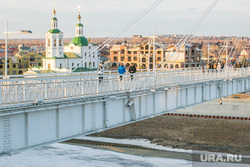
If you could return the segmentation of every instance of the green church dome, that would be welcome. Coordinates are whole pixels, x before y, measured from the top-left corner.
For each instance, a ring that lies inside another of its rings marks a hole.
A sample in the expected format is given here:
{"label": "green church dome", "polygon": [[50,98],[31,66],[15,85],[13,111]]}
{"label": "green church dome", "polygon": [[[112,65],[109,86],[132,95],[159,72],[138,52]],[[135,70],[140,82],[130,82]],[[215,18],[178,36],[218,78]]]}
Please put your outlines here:
{"label": "green church dome", "polygon": [[88,41],[85,37],[74,37],[71,41],[70,43],[72,43],[77,46],[88,46],[89,42]]}

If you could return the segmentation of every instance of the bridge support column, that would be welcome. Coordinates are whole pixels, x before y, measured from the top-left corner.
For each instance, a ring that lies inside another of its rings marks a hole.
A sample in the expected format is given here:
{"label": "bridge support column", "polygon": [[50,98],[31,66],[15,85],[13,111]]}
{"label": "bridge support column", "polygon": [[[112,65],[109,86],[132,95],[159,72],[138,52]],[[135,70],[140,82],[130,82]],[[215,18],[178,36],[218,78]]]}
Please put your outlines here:
{"label": "bridge support column", "polygon": [[12,147],[11,140],[11,117],[9,116],[4,116],[3,119],[3,137],[4,147],[3,152],[8,153],[10,150],[11,152]]}
{"label": "bridge support column", "polygon": [[167,113],[168,109],[168,94],[169,88],[165,88],[164,91],[165,89],[165,110]]}
{"label": "bridge support column", "polygon": [[25,147],[29,148],[27,147],[29,147],[29,118],[28,120],[29,116],[29,113],[25,113]]}
{"label": "bridge support column", "polygon": [[104,128],[107,128],[108,126],[107,120],[108,122],[107,118],[108,106],[108,100],[103,103],[104,105],[104,117],[102,118],[104,118],[103,122],[104,124]]}

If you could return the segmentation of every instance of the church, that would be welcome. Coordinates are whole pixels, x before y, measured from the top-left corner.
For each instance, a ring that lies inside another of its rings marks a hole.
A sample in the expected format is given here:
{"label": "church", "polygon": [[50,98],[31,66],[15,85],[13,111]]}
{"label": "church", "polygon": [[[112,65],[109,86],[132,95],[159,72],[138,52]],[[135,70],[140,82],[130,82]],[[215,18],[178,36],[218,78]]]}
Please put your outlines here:
{"label": "church", "polygon": [[98,68],[100,61],[98,53],[98,45],[92,44],[84,37],[83,32],[83,24],[81,23],[81,19],[80,10],[77,18],[78,22],[75,28],[75,36],[69,44],[64,45],[63,40],[63,32],[60,31],[58,27],[58,20],[56,17],[56,12],[54,7],[53,12],[53,17],[51,20],[51,28],[46,34],[46,57],[43,58],[43,69],[45,70],[60,71],[77,68],[79,72],[80,71],[84,71]]}

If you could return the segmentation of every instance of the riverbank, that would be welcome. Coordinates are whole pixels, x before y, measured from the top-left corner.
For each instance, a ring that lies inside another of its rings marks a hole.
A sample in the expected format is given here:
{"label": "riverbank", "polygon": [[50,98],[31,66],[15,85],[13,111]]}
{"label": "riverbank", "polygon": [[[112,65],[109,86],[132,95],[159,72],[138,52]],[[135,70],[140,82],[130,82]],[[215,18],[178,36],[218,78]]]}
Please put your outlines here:
{"label": "riverbank", "polygon": [[[94,136],[125,139],[123,138],[132,138],[147,139],[156,144],[175,148],[179,148],[197,150],[217,152],[222,152],[235,154],[250,155],[250,120],[234,120],[224,119],[202,118],[185,117],[171,116],[162,115],[154,118],[145,120],[131,124],[109,130],[91,135]],[[236,100],[237,104],[239,104],[239,100]],[[233,103],[233,99],[229,100]],[[245,103],[245,99],[244,101],[243,106]]]}

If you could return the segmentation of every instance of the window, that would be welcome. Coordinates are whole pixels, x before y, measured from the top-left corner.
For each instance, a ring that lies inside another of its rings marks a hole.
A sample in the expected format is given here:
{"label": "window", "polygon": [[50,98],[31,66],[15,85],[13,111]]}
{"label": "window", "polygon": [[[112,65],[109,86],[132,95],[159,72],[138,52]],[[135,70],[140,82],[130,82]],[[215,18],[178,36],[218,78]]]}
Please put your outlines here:
{"label": "window", "polygon": [[48,69],[52,68],[51,67],[49,63],[48,65]]}
{"label": "window", "polygon": [[161,57],[157,57],[157,61],[161,61]]}
{"label": "window", "polygon": [[31,56],[30,59],[30,61],[35,61],[35,57],[33,56]]}
{"label": "window", "polygon": [[18,69],[21,69],[22,67],[22,65],[20,64],[18,64]]}
{"label": "window", "polygon": [[3,65],[0,65],[1,70],[3,67]]}
{"label": "window", "polygon": [[134,61],[137,61],[137,57],[134,57]]}
{"label": "window", "polygon": [[60,62],[60,68],[62,68],[62,64]]}
{"label": "window", "polygon": [[21,60],[19,60],[19,63],[21,63]]}
{"label": "window", "polygon": [[139,48],[142,50],[144,50],[144,47]]}
{"label": "window", "polygon": [[79,63],[77,65],[79,68]]}
{"label": "window", "polygon": [[131,61],[131,57],[128,57],[128,61]]}
{"label": "window", "polygon": [[0,71],[0,75],[3,75],[3,71]]}
{"label": "window", "polygon": [[24,65],[24,68],[28,68],[28,64],[26,62]]}
{"label": "window", "polygon": [[131,54],[131,51],[128,51],[128,54]]}
{"label": "window", "polygon": [[116,51],[112,52],[115,54],[118,54],[118,52]]}
{"label": "window", "polygon": [[15,69],[13,72],[13,75],[17,74],[16,73]]}
{"label": "window", "polygon": [[38,66],[42,66],[41,63],[38,63]]}
{"label": "window", "polygon": [[115,55],[114,60],[115,61],[117,61],[117,57]]}
{"label": "window", "polygon": [[91,46],[89,46],[89,49],[91,49]]}
{"label": "window", "polygon": [[62,39],[60,39],[59,42],[59,46],[62,46]]}
{"label": "window", "polygon": [[50,46],[50,39],[48,39],[48,46]]}
{"label": "window", "polygon": [[85,51],[85,56],[86,58],[87,54]]}
{"label": "window", "polygon": [[16,64],[13,64],[13,68],[16,68]]}
{"label": "window", "polygon": [[7,60],[7,63],[9,63],[9,60]]}
{"label": "window", "polygon": [[9,65],[7,65],[7,68],[9,68]]}
{"label": "window", "polygon": [[38,56],[37,60],[41,60],[40,56],[39,58]]}
{"label": "window", "polygon": [[93,67],[95,67],[95,62],[93,62]]}
{"label": "window", "polygon": [[146,44],[145,49],[148,50],[149,46],[147,45]]}
{"label": "window", "polygon": [[123,48],[121,51],[121,54],[124,54],[125,52]]}
{"label": "window", "polygon": [[29,59],[27,58],[22,59],[25,61],[26,61]]}
{"label": "window", "polygon": [[157,54],[161,54],[161,51],[157,51]]}
{"label": "window", "polygon": [[56,38],[54,41],[54,47],[56,47]]}
{"label": "window", "polygon": [[137,54],[137,51],[134,51],[134,54]]}
{"label": "window", "polygon": [[73,50],[73,47],[71,47],[71,50]]}
{"label": "window", "polygon": [[74,63],[72,63],[72,68],[74,65]]}
{"label": "window", "polygon": [[144,58],[146,57],[142,58],[142,62],[146,62],[146,58]]}
{"label": "window", "polygon": [[122,56],[121,59],[121,61],[124,61],[125,59],[126,58]]}

